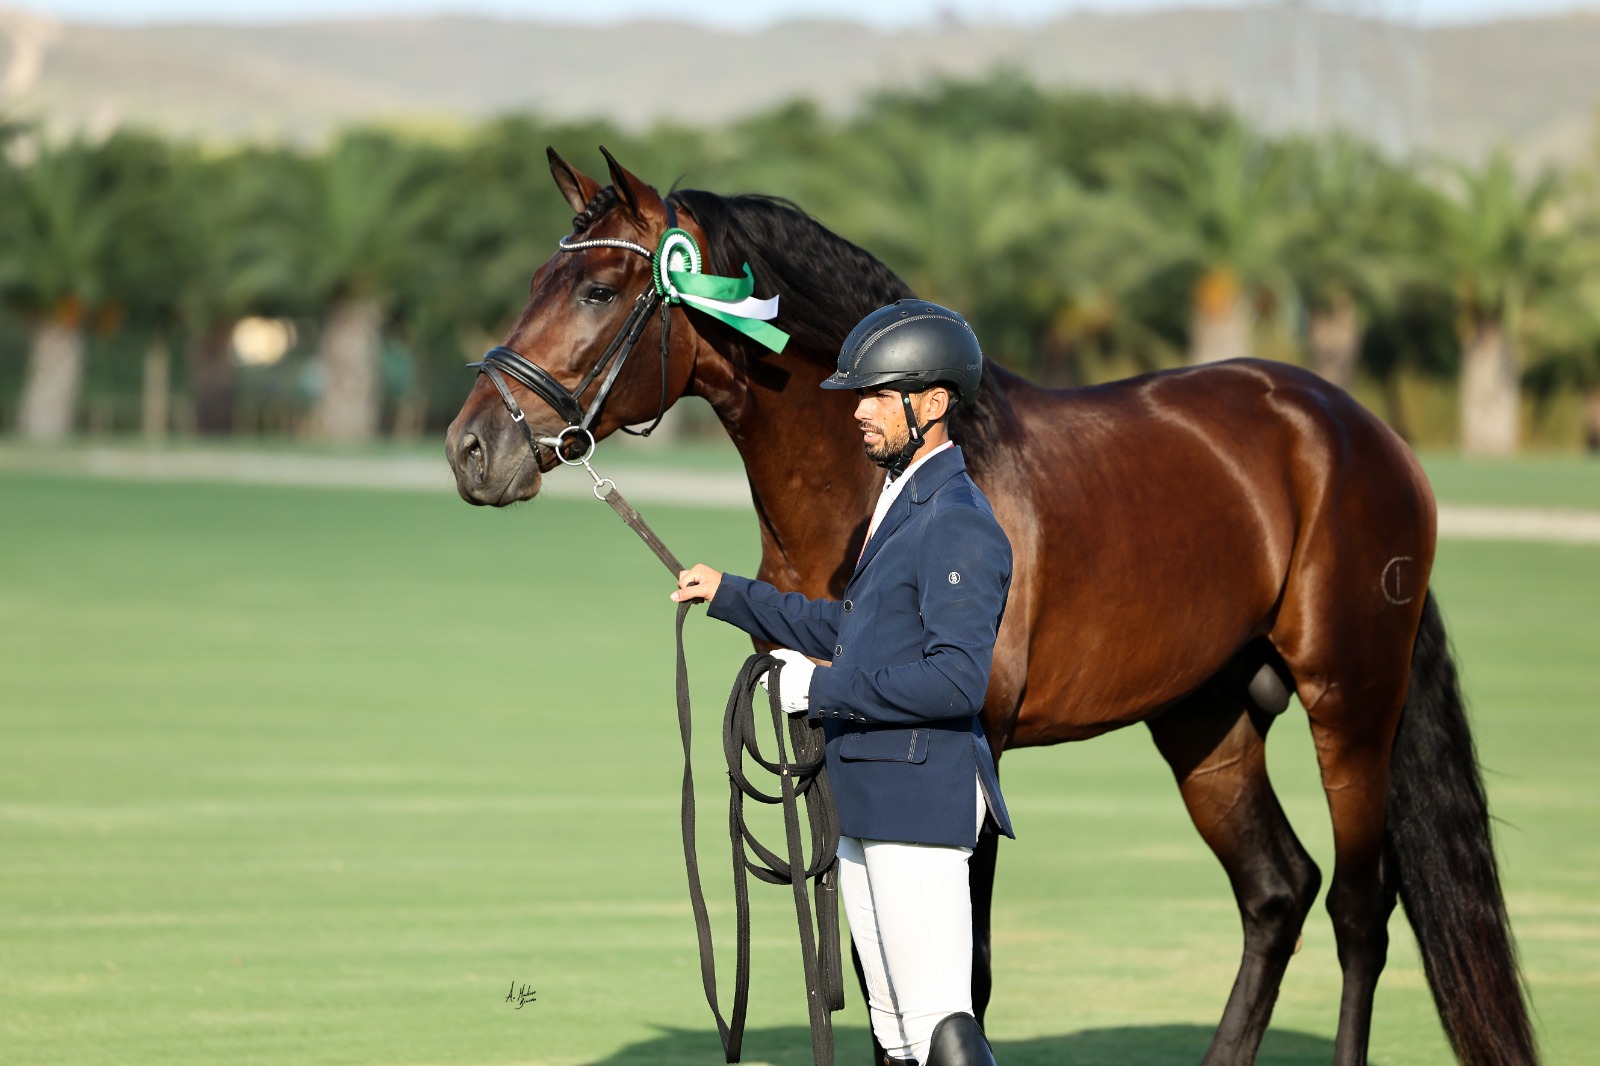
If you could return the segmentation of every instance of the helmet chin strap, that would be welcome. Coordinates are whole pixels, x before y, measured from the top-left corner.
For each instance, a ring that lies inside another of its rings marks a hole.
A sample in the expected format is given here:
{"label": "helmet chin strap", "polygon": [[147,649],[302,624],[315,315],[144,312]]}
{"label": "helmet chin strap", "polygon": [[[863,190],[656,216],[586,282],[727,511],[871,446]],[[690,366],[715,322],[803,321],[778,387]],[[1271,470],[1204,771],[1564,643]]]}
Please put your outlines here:
{"label": "helmet chin strap", "polygon": [[916,453],[923,444],[927,430],[946,419],[950,413],[950,409],[938,417],[930,420],[919,427],[909,400],[909,393],[901,392],[905,420],[909,431],[908,440],[899,453],[892,457],[877,461],[877,465],[887,470],[890,481],[896,480],[902,475]]}

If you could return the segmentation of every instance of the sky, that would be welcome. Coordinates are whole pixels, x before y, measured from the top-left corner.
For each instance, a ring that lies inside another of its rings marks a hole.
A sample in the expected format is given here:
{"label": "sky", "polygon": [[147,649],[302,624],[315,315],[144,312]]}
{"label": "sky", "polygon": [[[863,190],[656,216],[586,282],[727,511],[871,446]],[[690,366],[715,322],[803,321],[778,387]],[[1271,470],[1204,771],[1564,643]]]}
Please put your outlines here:
{"label": "sky", "polygon": [[[1022,22],[1040,20],[1077,10],[1125,12],[1177,6],[1237,6],[1237,0],[551,0],[0,0],[0,8],[24,8],[69,20],[132,23],[189,20],[245,22],[289,19],[450,13],[491,15],[592,23],[640,17],[670,18],[747,29],[799,17],[837,17],[887,26],[914,24],[955,15],[969,21]],[[1324,5],[1417,19],[1425,23],[1445,23],[1576,10],[1600,12],[1600,0],[1320,0]]]}

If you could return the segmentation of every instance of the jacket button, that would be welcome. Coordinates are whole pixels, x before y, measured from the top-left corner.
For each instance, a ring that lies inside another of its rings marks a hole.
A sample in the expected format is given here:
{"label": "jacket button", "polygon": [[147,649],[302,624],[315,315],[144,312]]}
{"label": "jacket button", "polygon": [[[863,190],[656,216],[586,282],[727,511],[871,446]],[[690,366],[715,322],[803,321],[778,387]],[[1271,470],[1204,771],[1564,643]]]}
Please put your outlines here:
{"label": "jacket button", "polygon": [[842,655],[843,651],[842,645],[836,645],[834,652],[835,656]]}
{"label": "jacket button", "polygon": [[843,609],[846,613],[853,611],[853,604],[851,600],[848,599],[843,602]]}

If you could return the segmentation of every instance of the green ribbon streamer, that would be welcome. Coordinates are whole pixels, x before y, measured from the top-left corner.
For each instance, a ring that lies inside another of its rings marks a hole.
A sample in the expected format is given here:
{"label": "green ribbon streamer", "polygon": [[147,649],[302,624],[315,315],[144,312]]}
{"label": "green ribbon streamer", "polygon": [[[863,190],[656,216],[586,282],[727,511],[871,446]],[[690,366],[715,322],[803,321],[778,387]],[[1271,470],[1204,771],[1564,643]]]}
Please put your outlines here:
{"label": "green ribbon streamer", "polygon": [[751,268],[747,262],[743,267],[743,276],[738,278],[717,276],[681,270],[669,270],[668,274],[675,288],[681,293],[727,302],[738,302],[753,296],[754,284]]}
{"label": "green ribbon streamer", "polygon": [[[743,276],[736,278],[725,277],[674,270],[668,272],[673,285],[683,296],[736,304],[753,296],[754,284],[751,269],[747,262],[743,267]],[[686,300],[689,305],[721,321],[775,352],[782,352],[791,336],[763,319],[744,317],[730,311],[705,305],[694,300]]]}
{"label": "green ribbon streamer", "polygon": [[669,229],[662,237],[655,254],[653,267],[657,290],[671,302],[687,304],[740,332],[775,352],[782,352],[790,336],[767,321],[776,314],[777,297],[761,300],[753,298],[754,282],[750,266],[744,263],[742,277],[721,277],[699,272],[701,256],[691,235],[680,229]]}

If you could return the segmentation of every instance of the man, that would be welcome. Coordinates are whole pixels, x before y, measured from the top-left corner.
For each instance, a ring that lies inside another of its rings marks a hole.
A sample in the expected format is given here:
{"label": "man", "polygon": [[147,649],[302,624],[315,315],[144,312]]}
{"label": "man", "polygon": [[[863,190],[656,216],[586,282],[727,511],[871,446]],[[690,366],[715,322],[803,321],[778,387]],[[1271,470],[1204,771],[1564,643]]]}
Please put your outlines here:
{"label": "man", "polygon": [[826,736],[826,763],[840,818],[840,889],[866,979],[873,1031],[891,1062],[932,1066],[994,1066],[989,1047],[971,1012],[971,917],[968,862],[983,825],[1014,837],[979,718],[1011,574],[1011,547],[983,494],[967,476],[961,451],[950,441],[946,421],[953,405],[976,394],[983,356],[971,329],[958,313],[924,301],[903,300],[869,314],[845,339],[835,373],[821,387],[857,390],[856,416],[868,456],[888,471],[859,560],[841,601],[816,600],[698,564],[682,573],[673,600],[709,600],[709,613],[779,647],[778,685],[784,710],[820,721]]}

